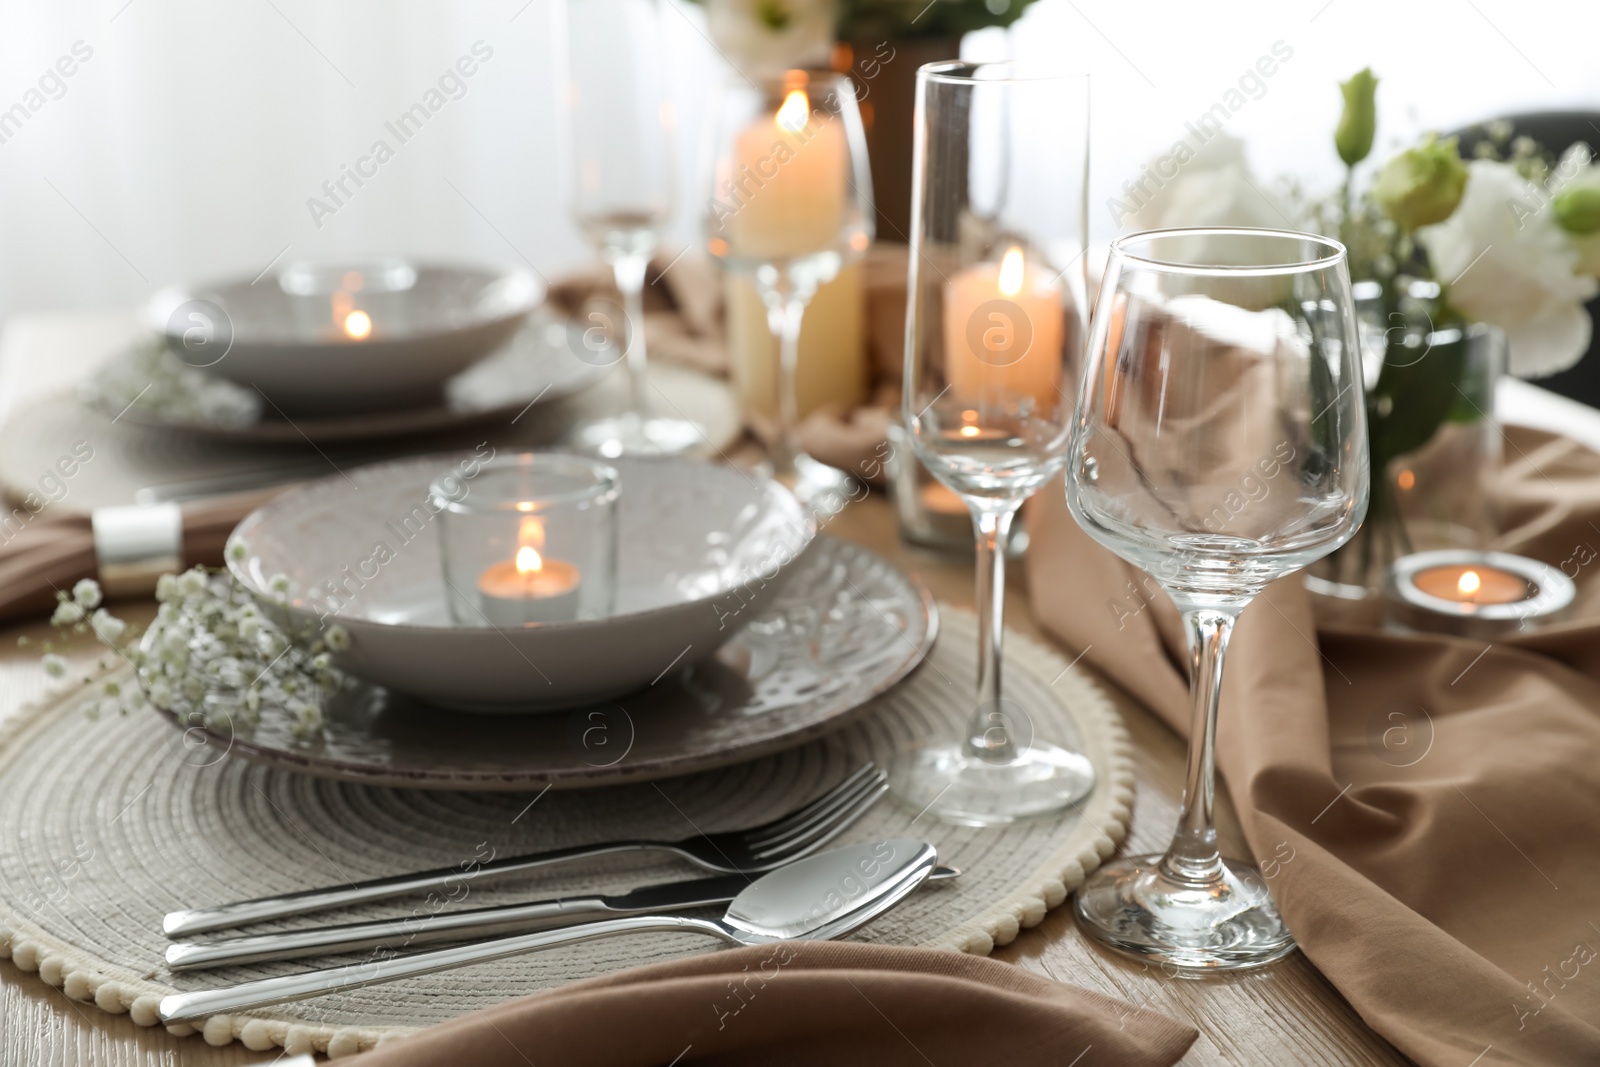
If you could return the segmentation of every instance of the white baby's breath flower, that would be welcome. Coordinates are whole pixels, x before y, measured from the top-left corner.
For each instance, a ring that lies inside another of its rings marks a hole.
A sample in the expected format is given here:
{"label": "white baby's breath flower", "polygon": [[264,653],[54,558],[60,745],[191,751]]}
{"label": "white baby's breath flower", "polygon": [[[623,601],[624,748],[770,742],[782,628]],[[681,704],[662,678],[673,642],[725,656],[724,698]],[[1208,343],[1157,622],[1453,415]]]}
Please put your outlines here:
{"label": "white baby's breath flower", "polygon": [[180,596],[186,598],[194,597],[205,592],[208,584],[204,573],[197,569],[190,569],[177,578],[177,589]]}
{"label": "white baby's breath flower", "polygon": [[83,607],[71,600],[60,600],[50,620],[53,626],[63,626],[75,624],[82,621],[85,615]]}
{"label": "white baby's breath flower", "polygon": [[102,601],[102,592],[98,583],[94,579],[87,578],[77,581],[72,590],[73,599],[82,609],[89,610],[98,608]]}
{"label": "white baby's breath flower", "polygon": [[272,576],[268,582],[268,586],[271,591],[280,595],[287,594],[290,588],[290,580],[285,574],[279,573]]}
{"label": "white baby's breath flower", "polygon": [[63,656],[53,653],[49,653],[42,657],[42,666],[47,675],[53,678],[63,678],[68,671],[68,663]]}
{"label": "white baby's breath flower", "polygon": [[105,608],[96,609],[90,619],[90,623],[97,638],[104,643],[110,645],[115,645],[126,630],[126,622],[111,615]]}
{"label": "white baby's breath flower", "polygon": [[236,561],[241,561],[245,559],[248,553],[246,545],[241,542],[237,542],[229,547],[229,558]]}
{"label": "white baby's breath flower", "polygon": [[325,634],[325,640],[328,648],[336,652],[346,651],[350,646],[351,641],[348,631],[342,626],[335,624],[328,627]]}
{"label": "white baby's breath flower", "polygon": [[164,603],[175,599],[177,592],[177,579],[175,575],[169,573],[158,576],[155,596],[157,600]]}
{"label": "white baby's breath flower", "polygon": [[1455,212],[1442,223],[1419,230],[1417,236],[1428,252],[1436,279],[1446,285],[1449,303],[1467,316],[1502,327],[1508,336],[1510,373],[1520,377],[1543,377],[1572,366],[1588,348],[1592,326],[1582,304],[1598,291],[1595,279],[1578,273],[1579,257],[1549,210],[1541,209],[1545,197],[1510,164],[1474,159],[1466,189]]}

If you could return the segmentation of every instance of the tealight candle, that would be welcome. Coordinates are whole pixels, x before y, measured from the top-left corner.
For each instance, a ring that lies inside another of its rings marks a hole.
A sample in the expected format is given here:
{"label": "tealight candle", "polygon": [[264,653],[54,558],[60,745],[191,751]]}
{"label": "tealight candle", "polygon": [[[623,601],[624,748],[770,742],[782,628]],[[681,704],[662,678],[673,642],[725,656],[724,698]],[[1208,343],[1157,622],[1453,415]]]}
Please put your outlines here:
{"label": "tealight candle", "polygon": [[550,453],[503,454],[485,462],[472,455],[436,479],[430,487],[428,507],[438,514],[444,600],[451,619],[459,626],[516,628],[540,624],[558,624],[606,617],[614,607],[618,545],[616,514],[620,487],[616,469],[588,458]]}
{"label": "tealight candle", "polygon": [[1009,246],[998,263],[981,263],[958,272],[944,287],[944,323],[947,377],[953,396],[961,403],[1011,405],[1031,397],[1038,410],[1049,411],[1060,401],[1061,356],[1065,320],[1059,284],[1037,265],[1030,266],[1021,245]]}
{"label": "tealight candle", "polygon": [[577,567],[562,560],[544,557],[531,545],[523,545],[512,559],[491,564],[482,571],[477,582],[483,612],[488,621],[497,626],[517,626],[533,623],[568,621],[578,618],[582,578]]}
{"label": "tealight candle", "polygon": [[1543,563],[1506,553],[1448,550],[1418,553],[1399,559],[1391,566],[1386,589],[1386,624],[1392,629],[1407,632],[1422,631],[1488,638],[1560,619],[1575,601],[1576,586],[1565,574]]}

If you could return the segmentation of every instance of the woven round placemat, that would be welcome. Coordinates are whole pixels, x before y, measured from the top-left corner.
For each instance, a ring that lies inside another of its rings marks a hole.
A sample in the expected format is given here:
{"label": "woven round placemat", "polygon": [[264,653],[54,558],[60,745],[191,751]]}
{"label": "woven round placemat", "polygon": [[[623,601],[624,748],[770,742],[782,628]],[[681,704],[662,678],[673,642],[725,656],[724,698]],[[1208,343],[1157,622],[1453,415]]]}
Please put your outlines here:
{"label": "woven round placemat", "polygon": [[[165,970],[160,919],[169,910],[620,837],[673,838],[755,824],[794,808],[870,758],[885,764],[899,748],[922,738],[958,735],[973,706],[976,635],[972,614],[945,607],[946,631],[927,664],[861,718],[836,734],[758,761],[659,782],[540,794],[427,792],[372,787],[283,773],[232,757],[202,768],[185,761],[180,732],[149,716],[86,718],[80,688],[46,697],[10,719],[0,740],[0,953],[73,997],[154,1026],[159,997],[173,991],[209,987],[326,965],[327,960],[266,963],[174,976]],[[848,832],[845,841],[915,835],[930,840],[964,874],[954,882],[928,886],[854,936],[863,940],[986,953],[1037,922],[1109,854],[1125,832],[1133,793],[1128,738],[1107,696],[1054,652],[1013,633],[1007,642],[1007,698],[1029,717],[1036,735],[1084,751],[1100,774],[1093,793],[1066,815],[989,829],[949,826],[885,800]],[[206,1021],[200,1029],[213,1045],[239,1039],[252,1048],[351,1054],[391,1037],[515,997],[585,977],[713,949],[704,937],[669,933],[617,937]],[[595,891],[610,892],[702,873],[670,859],[639,852],[560,866],[531,881],[471,883],[446,907],[477,906]],[[423,901],[407,900],[352,909],[316,919],[343,922],[437,910]]]}

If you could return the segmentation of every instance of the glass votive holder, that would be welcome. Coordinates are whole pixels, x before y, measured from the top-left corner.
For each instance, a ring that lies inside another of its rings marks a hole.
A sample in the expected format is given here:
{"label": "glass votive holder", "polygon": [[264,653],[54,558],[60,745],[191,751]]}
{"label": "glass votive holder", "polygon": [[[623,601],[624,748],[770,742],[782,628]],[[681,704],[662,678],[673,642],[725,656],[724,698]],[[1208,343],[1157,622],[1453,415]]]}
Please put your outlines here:
{"label": "glass votive holder", "polygon": [[474,478],[455,471],[442,475],[430,486],[431,505],[439,516],[445,594],[452,619],[459,625],[509,627],[602,618],[613,612],[618,551],[618,475],[614,468],[582,457],[549,453],[521,453],[498,457],[483,465]]}
{"label": "glass votive holder", "polygon": [[304,337],[321,341],[332,339],[359,343],[373,337],[406,332],[410,328],[411,292],[417,281],[417,273],[410,263],[395,256],[365,261],[339,262],[299,262],[288,265],[279,276],[279,287],[289,298],[293,328]]}

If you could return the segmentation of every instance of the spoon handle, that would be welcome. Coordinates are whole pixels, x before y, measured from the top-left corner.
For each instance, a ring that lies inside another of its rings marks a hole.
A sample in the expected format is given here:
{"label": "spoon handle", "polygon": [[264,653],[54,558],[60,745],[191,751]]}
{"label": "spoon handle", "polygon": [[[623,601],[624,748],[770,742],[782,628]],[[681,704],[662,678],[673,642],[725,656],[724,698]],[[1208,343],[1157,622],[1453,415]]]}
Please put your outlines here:
{"label": "spoon handle", "polygon": [[158,1013],[163,1022],[176,1022],[224,1012],[236,1011],[460,967],[545,948],[629,932],[675,930],[698,932],[729,941],[738,941],[728,929],[714,921],[683,916],[661,915],[626,917],[462,945],[413,954],[263,979],[228,987],[175,994],[162,998]]}

